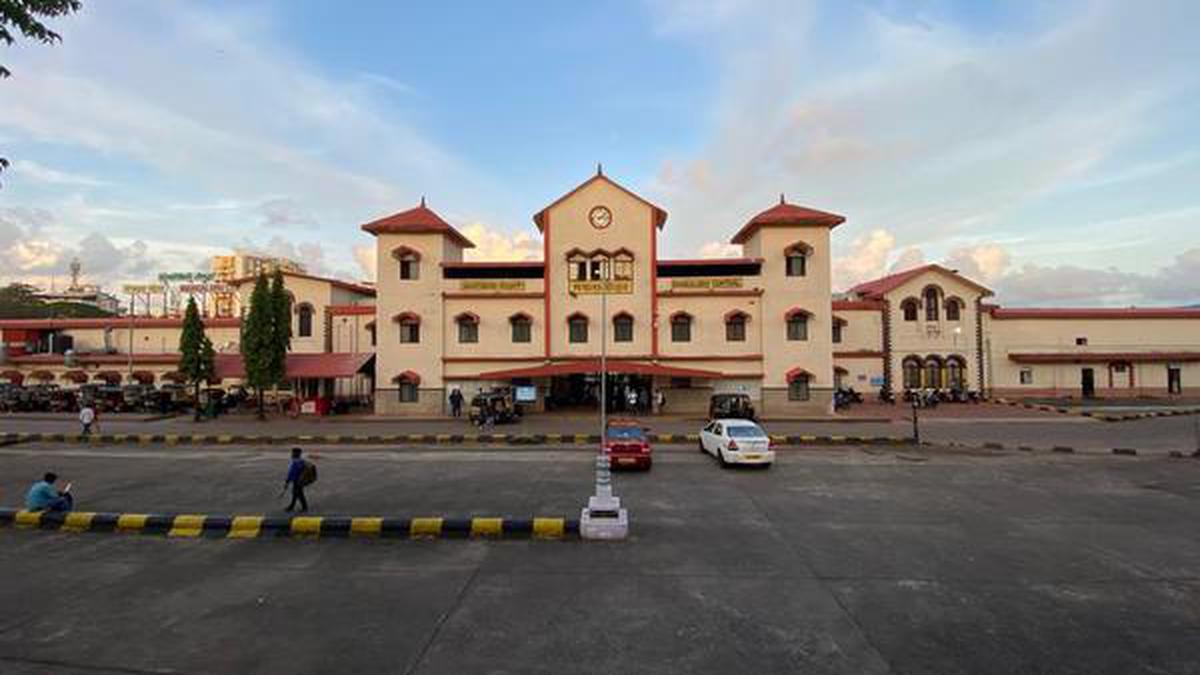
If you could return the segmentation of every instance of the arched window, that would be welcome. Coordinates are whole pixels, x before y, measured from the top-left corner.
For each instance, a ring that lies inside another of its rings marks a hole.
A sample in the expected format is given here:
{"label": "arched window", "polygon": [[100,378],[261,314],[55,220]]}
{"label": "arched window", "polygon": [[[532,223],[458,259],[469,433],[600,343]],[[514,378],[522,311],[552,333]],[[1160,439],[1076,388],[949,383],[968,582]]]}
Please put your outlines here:
{"label": "arched window", "polygon": [[394,320],[399,324],[399,341],[403,344],[414,344],[420,342],[420,317],[416,314],[412,312],[403,312],[394,316]]}
{"label": "arched window", "polygon": [[613,253],[613,278],[617,280],[633,280],[633,263],[634,257],[632,252],[624,248],[622,248]]}
{"label": "arched window", "polygon": [[811,374],[801,369],[797,368],[787,373],[788,389],[788,397],[790,401],[806,401],[810,400],[811,393],[810,388]]}
{"label": "arched window", "polygon": [[397,383],[398,395],[400,403],[414,403],[419,401],[419,386],[421,379],[419,375],[412,371],[404,371],[392,379]]}
{"label": "arched window", "polygon": [[924,365],[924,371],[923,386],[926,388],[932,388],[936,389],[944,387],[942,360],[935,356],[930,356],[926,358]]}
{"label": "arched window", "polygon": [[671,327],[672,342],[691,342],[693,317],[689,314],[685,312],[677,312],[670,317]]}
{"label": "arched window", "polygon": [[917,389],[921,387],[921,381],[922,369],[920,359],[914,356],[910,356],[905,358],[902,364],[903,380],[903,385],[905,389]]}
{"label": "arched window", "polygon": [[803,242],[798,242],[788,247],[785,251],[785,268],[786,276],[793,277],[801,277],[806,276],[807,264],[807,260],[812,252],[812,248]]}
{"label": "arched window", "polygon": [[313,320],[314,310],[311,304],[307,303],[302,303],[296,308],[298,326],[297,335],[302,338],[307,337],[311,337],[313,333]]}
{"label": "arched window", "polygon": [[465,312],[458,315],[455,319],[458,329],[458,341],[461,343],[477,343],[479,338],[479,317],[473,313],[469,312]]}
{"label": "arched window", "polygon": [[726,338],[727,342],[744,342],[746,339],[746,325],[748,318],[747,314],[739,310],[735,310],[725,314],[725,322]]}
{"label": "arched window", "polygon": [[523,313],[518,313],[513,315],[509,318],[511,330],[511,338],[513,343],[530,343],[532,332],[532,321],[530,317]]}
{"label": "arched window", "polygon": [[568,335],[570,343],[588,343],[588,331],[589,323],[588,319],[584,314],[576,313],[568,317]]}
{"label": "arched window", "polygon": [[792,309],[785,315],[787,340],[792,341],[806,341],[808,338],[808,328],[809,314],[805,310],[799,309]]}
{"label": "arched window", "polygon": [[966,390],[965,371],[965,361],[962,357],[956,356],[947,357],[946,364],[946,384],[950,389]]}
{"label": "arched window", "polygon": [[960,321],[963,307],[963,301],[956,297],[946,299],[945,308],[946,319],[949,321],[956,322]]}
{"label": "arched window", "polygon": [[904,321],[916,322],[918,318],[918,301],[913,298],[908,298],[901,303],[901,307]]}
{"label": "arched window", "polygon": [[925,308],[925,320],[935,322],[939,320],[939,309],[941,293],[939,289],[935,286],[929,286],[923,292],[923,296]]}
{"label": "arched window", "polygon": [[415,280],[419,278],[419,265],[421,257],[420,252],[407,246],[400,246],[392,251],[392,257],[398,261],[398,275],[400,280]]}
{"label": "arched window", "polygon": [[633,329],[634,321],[632,315],[626,312],[620,312],[613,317],[613,342],[633,342]]}

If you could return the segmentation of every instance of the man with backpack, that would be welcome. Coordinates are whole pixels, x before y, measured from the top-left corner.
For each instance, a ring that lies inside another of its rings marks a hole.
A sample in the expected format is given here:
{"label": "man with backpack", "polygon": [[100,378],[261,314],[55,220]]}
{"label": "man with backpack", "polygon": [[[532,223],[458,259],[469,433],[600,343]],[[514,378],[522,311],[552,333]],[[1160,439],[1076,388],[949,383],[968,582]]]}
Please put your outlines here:
{"label": "man with backpack", "polygon": [[304,491],[305,487],[317,481],[317,471],[314,464],[302,458],[302,450],[298,447],[294,447],[291,452],[291,459],[281,495],[291,486],[292,494],[291,501],[285,511],[292,512],[299,501],[301,512],[308,512],[308,505]]}

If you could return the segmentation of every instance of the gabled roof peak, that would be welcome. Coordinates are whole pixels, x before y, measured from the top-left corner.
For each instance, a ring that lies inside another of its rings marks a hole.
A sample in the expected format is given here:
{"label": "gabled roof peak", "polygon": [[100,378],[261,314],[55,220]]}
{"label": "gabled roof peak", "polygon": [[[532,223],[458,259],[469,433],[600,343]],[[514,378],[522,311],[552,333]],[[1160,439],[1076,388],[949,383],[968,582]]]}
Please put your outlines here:
{"label": "gabled roof peak", "polygon": [[653,215],[653,222],[658,229],[662,229],[668,216],[666,211],[608,177],[603,172],[602,165],[597,163],[597,173],[586,180],[535,214],[533,220],[540,231],[544,231],[545,216],[550,210],[595,182],[603,181],[614,187],[652,209]]}
{"label": "gabled roof peak", "polygon": [[374,235],[387,234],[424,233],[436,233],[445,235],[464,248],[474,248],[474,244],[435,212],[427,207],[426,198],[422,195],[419,205],[413,208],[369,222],[361,226],[363,230]]}
{"label": "gabled roof peak", "polygon": [[788,203],[784,195],[781,191],[779,203],[759,213],[743,226],[731,239],[731,243],[738,244],[743,244],[757,232],[759,228],[772,226],[809,225],[825,226],[831,228],[835,227],[846,220],[843,216],[811,208]]}

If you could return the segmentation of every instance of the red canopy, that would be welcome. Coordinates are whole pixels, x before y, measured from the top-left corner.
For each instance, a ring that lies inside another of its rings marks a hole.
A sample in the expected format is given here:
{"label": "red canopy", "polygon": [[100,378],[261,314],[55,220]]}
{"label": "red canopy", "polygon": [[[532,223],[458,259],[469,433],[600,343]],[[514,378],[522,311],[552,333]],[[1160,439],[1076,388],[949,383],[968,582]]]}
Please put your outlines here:
{"label": "red canopy", "polygon": [[[364,370],[374,356],[372,353],[303,353],[286,355],[285,370],[287,378],[303,378],[324,379],[349,378]],[[241,354],[217,354],[215,361],[215,379],[236,378],[245,379],[244,363]]]}
{"label": "red canopy", "polygon": [[19,385],[23,382],[24,378],[23,374],[15,370],[7,370],[0,373],[0,378],[9,380],[11,383]]}
{"label": "red canopy", "polygon": [[[600,372],[600,363],[598,359],[565,362],[540,366],[495,371],[479,374],[482,379],[504,379],[542,377],[576,374],[591,374]],[[606,365],[606,372],[617,373],[713,379],[724,377],[722,372],[667,366],[634,361],[609,360]]]}

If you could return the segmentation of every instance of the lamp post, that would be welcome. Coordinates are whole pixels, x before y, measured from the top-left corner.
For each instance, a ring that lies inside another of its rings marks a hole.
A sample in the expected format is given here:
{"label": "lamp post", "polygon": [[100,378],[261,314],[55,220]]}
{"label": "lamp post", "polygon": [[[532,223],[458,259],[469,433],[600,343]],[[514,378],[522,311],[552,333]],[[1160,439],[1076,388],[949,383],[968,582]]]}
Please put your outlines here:
{"label": "lamp post", "polygon": [[580,535],[586,539],[610,540],[623,539],[628,536],[628,515],[626,509],[622,508],[620,499],[612,494],[610,458],[605,455],[606,438],[607,374],[606,345],[607,335],[607,297],[611,275],[611,265],[604,265],[600,280],[601,310],[600,403],[600,445],[595,464],[595,494],[589,498],[588,505],[582,510],[580,524]]}

